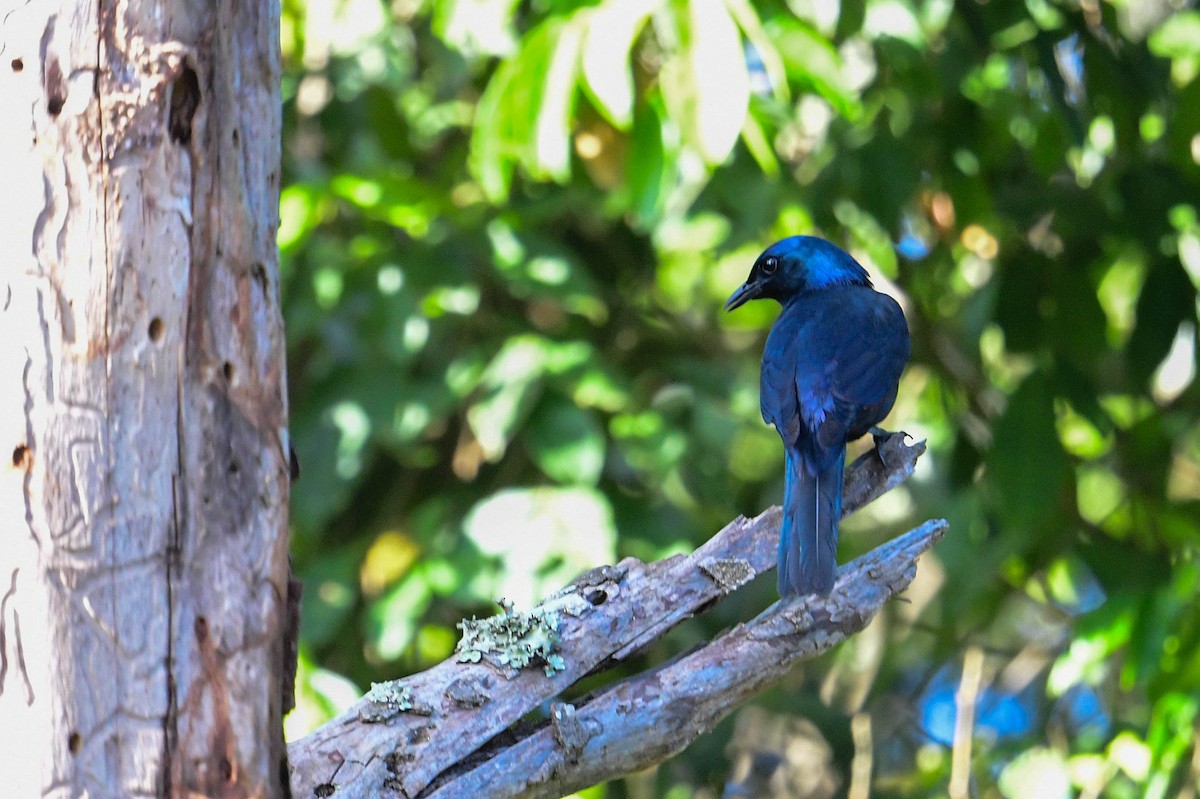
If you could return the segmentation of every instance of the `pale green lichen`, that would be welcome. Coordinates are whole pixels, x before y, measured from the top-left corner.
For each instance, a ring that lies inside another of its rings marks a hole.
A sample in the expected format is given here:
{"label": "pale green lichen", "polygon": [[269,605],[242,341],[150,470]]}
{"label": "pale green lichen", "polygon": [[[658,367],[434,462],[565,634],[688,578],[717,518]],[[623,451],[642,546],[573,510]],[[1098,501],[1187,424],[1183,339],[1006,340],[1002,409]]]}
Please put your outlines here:
{"label": "pale green lichen", "polygon": [[371,688],[364,698],[370,703],[362,707],[359,712],[360,719],[369,723],[375,723],[385,721],[403,712],[414,709],[410,687],[400,681],[394,680],[381,683],[371,682]]}
{"label": "pale green lichen", "polygon": [[504,612],[499,615],[483,619],[462,620],[457,625],[463,634],[456,647],[458,662],[479,662],[484,655],[494,656],[494,660],[501,665],[521,669],[534,665],[542,666],[547,676],[551,677],[565,669],[565,663],[558,652],[561,639],[558,631],[559,619],[557,612],[536,608],[528,613],[516,611],[511,602],[497,600]]}

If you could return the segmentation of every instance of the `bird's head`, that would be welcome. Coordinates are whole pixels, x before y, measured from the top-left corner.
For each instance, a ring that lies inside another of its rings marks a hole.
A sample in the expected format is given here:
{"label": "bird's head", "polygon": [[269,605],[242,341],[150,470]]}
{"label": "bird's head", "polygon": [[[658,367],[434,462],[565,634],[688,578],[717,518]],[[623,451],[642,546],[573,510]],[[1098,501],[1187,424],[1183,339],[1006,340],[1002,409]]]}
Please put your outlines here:
{"label": "bird's head", "polygon": [[735,291],[725,304],[725,310],[730,311],[753,299],[770,298],[784,303],[789,297],[837,285],[857,284],[870,286],[870,282],[867,272],[853,257],[832,243],[813,236],[793,236],[779,241],[767,248],[756,260],[745,283]]}

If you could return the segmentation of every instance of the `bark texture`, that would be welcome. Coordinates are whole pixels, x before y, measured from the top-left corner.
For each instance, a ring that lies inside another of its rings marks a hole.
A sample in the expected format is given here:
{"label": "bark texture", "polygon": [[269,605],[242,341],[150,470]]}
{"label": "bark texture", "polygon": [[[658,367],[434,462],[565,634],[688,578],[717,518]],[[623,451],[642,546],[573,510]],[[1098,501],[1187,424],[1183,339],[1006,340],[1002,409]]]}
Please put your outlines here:
{"label": "bark texture", "polygon": [[[559,618],[561,669],[550,675],[539,666],[514,670],[487,656],[474,663],[450,659],[420,674],[376,688],[346,713],[288,746],[297,797],[371,797],[381,795],[445,799],[559,796],[612,777],[642,769],[677,753],[745,700],[784,678],[794,662],[825,650],[862,629],[885,602],[914,578],[916,558],[943,536],[945,521],[931,521],[840,568],[833,594],[774,603],[766,612],[674,662],[616,683],[571,704],[552,701],[580,679],[623,660],[774,566],[781,517],[776,507],[752,520],[737,518],[693,553],[648,564],[632,559],[585,574],[539,607]],[[844,511],[850,514],[911,475],[924,444],[906,445],[899,434],[878,441],[878,448],[857,460],[846,474]],[[518,723],[550,701],[549,720],[539,726]]]}
{"label": "bark texture", "polygon": [[6,796],[283,796],[288,790],[280,720],[284,617],[286,613],[288,473],[284,357],[276,246],[280,140],[278,3],[114,0],[30,3],[0,0],[0,145],[5,165],[0,205],[0,451],[5,457],[0,503],[0,793]]}

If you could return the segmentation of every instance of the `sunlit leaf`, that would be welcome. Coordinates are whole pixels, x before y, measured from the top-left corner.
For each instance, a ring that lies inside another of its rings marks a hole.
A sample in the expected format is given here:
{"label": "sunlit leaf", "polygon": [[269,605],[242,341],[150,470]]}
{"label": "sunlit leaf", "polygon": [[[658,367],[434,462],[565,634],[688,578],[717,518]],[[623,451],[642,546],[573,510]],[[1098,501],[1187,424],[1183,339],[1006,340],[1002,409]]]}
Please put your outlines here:
{"label": "sunlit leaf", "polygon": [[[758,13],[748,0],[725,0],[727,7],[747,40],[757,53],[770,84],[770,89],[775,99],[781,101],[787,101],[790,95],[785,68],[774,41],[765,29]],[[833,7],[833,3],[820,3],[825,7]]]}
{"label": "sunlit leaf", "polygon": [[663,66],[662,85],[670,115],[680,122],[686,139],[694,145],[708,164],[719,164],[727,158],[739,136],[749,104],[750,82],[740,35],[724,3],[713,0],[690,0],[684,13],[676,13],[680,50]]}
{"label": "sunlit leaf", "polygon": [[463,524],[467,536],[484,554],[501,559],[501,568],[494,581],[484,589],[513,602],[519,607],[530,607],[584,570],[614,562],[615,531],[610,505],[602,495],[590,489],[578,488],[505,489],[482,501],[471,510]]}
{"label": "sunlit leaf", "polygon": [[1032,796],[1047,799],[1066,799],[1073,795],[1067,763],[1059,753],[1050,748],[1035,748],[1023,752],[1006,765],[1000,774],[999,787],[1001,794],[1008,799],[1021,799]]}
{"label": "sunlit leaf", "polygon": [[428,583],[416,576],[412,576],[398,584],[369,606],[367,640],[376,657],[386,660],[394,660],[404,653],[412,644],[418,628],[418,622],[429,606],[431,593]]}
{"label": "sunlit leaf", "polygon": [[497,69],[477,107],[476,120],[471,139],[471,167],[490,199],[498,203],[507,195],[513,165],[519,163],[535,178],[564,181],[570,174],[570,141],[579,55],[584,33],[584,17],[567,20],[553,18],[538,26],[522,41],[518,52]]}
{"label": "sunlit leaf", "polygon": [[1118,767],[1135,782],[1142,782],[1148,777],[1152,759],[1152,754],[1148,747],[1132,731],[1123,731],[1117,735],[1109,745],[1107,753],[1109,760]]}
{"label": "sunlit leaf", "polygon": [[577,379],[571,389],[573,401],[581,407],[598,409],[610,412],[616,412],[626,407],[629,400],[628,390],[621,384],[619,376],[611,370],[598,365],[590,365]]}
{"label": "sunlit leaf", "polygon": [[467,421],[486,458],[490,460],[497,460],[504,454],[514,433],[523,422],[536,401],[541,388],[541,379],[545,369],[548,350],[542,341],[535,337],[528,336],[510,339],[496,355],[485,371],[479,387],[480,395],[467,411]]}
{"label": "sunlit leaf", "polygon": [[537,110],[534,144],[533,175],[540,178],[549,178],[562,182],[570,176],[570,136],[575,104],[576,75],[584,32],[582,21],[577,17],[549,35],[553,36],[553,51],[546,68],[540,106]]}
{"label": "sunlit leaf", "polygon": [[476,122],[472,129],[470,152],[468,163],[474,176],[480,183],[487,197],[494,202],[499,202],[507,196],[512,178],[518,143],[513,141],[521,131],[512,131],[506,100],[507,88],[514,82],[518,69],[515,61],[506,61],[498,67],[488,84],[476,107]]}
{"label": "sunlit leaf", "polygon": [[660,0],[609,0],[584,12],[587,28],[581,55],[582,85],[596,106],[615,127],[622,130],[628,129],[633,119],[634,95],[633,80],[629,63],[630,52],[640,30]]}
{"label": "sunlit leaf", "polygon": [[842,60],[832,43],[808,26],[798,20],[784,17],[773,20],[769,29],[790,78],[825,99],[839,114],[854,119],[860,111],[858,96],[849,88],[844,72]]}
{"label": "sunlit leaf", "polygon": [[1196,744],[1196,724],[1200,709],[1196,696],[1172,691],[1161,697],[1155,704],[1154,715],[1150,722],[1145,742],[1153,755],[1153,770],[1147,795],[1166,795],[1170,775],[1180,763],[1186,762],[1190,751]]}
{"label": "sunlit leaf", "polygon": [[506,55],[511,52],[516,43],[513,19],[518,0],[444,0],[434,4],[434,29],[448,44],[470,54]]}
{"label": "sunlit leaf", "polygon": [[311,654],[302,649],[299,655],[295,683],[296,706],[284,719],[285,738],[290,741],[302,737],[348,708],[362,695],[361,690],[350,680],[334,672],[318,667],[313,661]]}
{"label": "sunlit leaf", "polygon": [[1061,558],[1050,565],[1047,571],[1045,581],[1049,600],[1064,612],[1073,615],[1078,615],[1095,611],[1106,599],[1105,592],[1095,577],[1081,560]]}
{"label": "sunlit leaf", "polygon": [[368,596],[375,596],[404,576],[416,561],[420,554],[420,545],[402,531],[390,530],[379,535],[372,544],[363,559],[360,571],[360,580],[363,593]]}
{"label": "sunlit leaf", "polygon": [[1167,356],[1182,321],[1195,321],[1196,315],[1195,291],[1183,269],[1176,263],[1160,263],[1147,274],[1136,308],[1136,323],[1127,345],[1127,353],[1132,378],[1139,384],[1148,381],[1155,368]]}
{"label": "sunlit leaf", "polygon": [[280,223],[277,235],[277,243],[281,250],[287,250],[301,243],[314,227],[317,220],[316,208],[320,195],[319,190],[299,185],[287,187],[280,195]]}
{"label": "sunlit leaf", "polygon": [[1200,12],[1185,10],[1177,12],[1166,19],[1149,37],[1147,43],[1151,50],[1158,55],[1172,59],[1172,74],[1179,86],[1185,84],[1195,77],[1200,68]]}
{"label": "sunlit leaf", "polygon": [[593,414],[561,399],[547,398],[541,404],[532,418],[525,442],[538,466],[551,478],[560,484],[594,485],[598,479],[604,462],[605,444],[603,429]]}

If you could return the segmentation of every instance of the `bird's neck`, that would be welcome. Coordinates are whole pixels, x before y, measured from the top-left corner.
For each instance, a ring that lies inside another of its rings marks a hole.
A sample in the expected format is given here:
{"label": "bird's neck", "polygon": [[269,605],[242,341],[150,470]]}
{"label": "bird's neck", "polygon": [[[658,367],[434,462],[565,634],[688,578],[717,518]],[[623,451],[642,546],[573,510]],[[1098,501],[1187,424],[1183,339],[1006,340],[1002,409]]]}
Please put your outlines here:
{"label": "bird's neck", "polygon": [[816,287],[810,287],[791,294],[782,300],[782,304],[786,307],[796,302],[810,300],[830,291],[836,291],[857,288],[872,288],[870,280],[861,280],[851,275],[844,279],[836,279]]}

